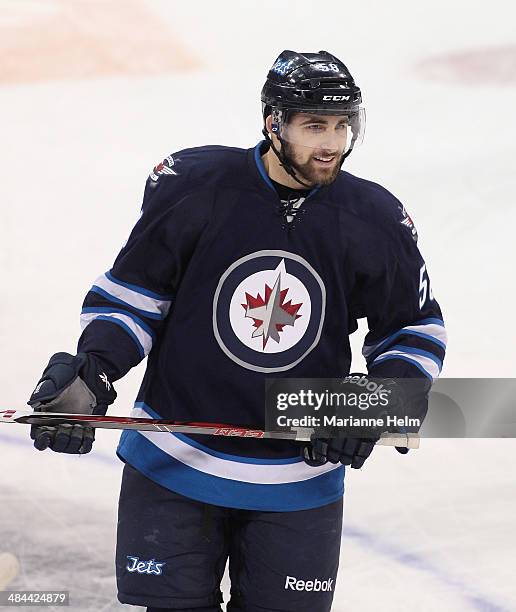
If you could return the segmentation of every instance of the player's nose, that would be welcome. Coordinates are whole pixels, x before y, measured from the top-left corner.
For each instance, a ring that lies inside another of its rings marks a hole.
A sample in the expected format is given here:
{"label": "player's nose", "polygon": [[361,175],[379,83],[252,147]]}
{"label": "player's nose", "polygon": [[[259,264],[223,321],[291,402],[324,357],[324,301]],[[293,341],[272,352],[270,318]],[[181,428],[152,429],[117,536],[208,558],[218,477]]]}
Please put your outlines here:
{"label": "player's nose", "polygon": [[322,150],[327,153],[336,153],[341,146],[341,139],[335,134],[327,134],[320,144]]}
{"label": "player's nose", "polygon": [[341,130],[338,131],[330,129],[325,132],[322,138],[320,145],[322,149],[326,152],[331,153],[336,153],[341,150],[345,146],[346,138],[346,134]]}

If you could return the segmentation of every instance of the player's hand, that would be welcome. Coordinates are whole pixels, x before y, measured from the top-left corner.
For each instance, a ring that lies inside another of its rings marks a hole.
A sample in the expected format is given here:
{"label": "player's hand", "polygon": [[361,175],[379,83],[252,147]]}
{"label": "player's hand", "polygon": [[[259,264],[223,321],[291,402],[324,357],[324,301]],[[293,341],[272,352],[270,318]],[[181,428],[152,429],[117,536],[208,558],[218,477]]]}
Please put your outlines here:
{"label": "player's hand", "polygon": [[311,466],[321,466],[329,462],[335,464],[340,463],[358,469],[362,467],[365,461],[371,453],[378,438],[353,438],[349,437],[335,438],[317,438],[313,437],[311,442],[303,447],[302,452],[302,456],[305,462]]}
{"label": "player's hand", "polygon": [[[387,390],[389,394],[389,406],[386,413],[399,417],[418,418],[422,424],[428,410],[428,392],[431,385],[425,378],[417,379],[408,379],[382,378],[382,384]],[[394,433],[417,433],[421,427],[398,427],[390,430]],[[407,454],[410,449],[403,447],[395,447],[400,454]]]}
{"label": "player's hand", "polygon": [[[86,353],[80,353],[76,356],[62,352],[52,356],[28,402],[35,411],[104,415],[108,407],[116,398],[116,393],[111,383],[93,356]],[[76,425],[42,426],[32,425],[31,430],[31,437],[34,441],[34,446],[39,450],[51,449],[57,452],[76,454],[85,454],[90,452],[95,437],[93,428]]]}

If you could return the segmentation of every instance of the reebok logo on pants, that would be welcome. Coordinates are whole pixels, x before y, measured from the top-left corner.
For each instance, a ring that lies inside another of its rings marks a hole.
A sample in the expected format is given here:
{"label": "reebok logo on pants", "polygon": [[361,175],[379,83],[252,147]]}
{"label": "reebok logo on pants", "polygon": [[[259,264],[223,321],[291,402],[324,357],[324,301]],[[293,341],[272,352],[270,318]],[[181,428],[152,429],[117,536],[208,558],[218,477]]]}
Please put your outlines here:
{"label": "reebok logo on pants", "polygon": [[318,579],[312,580],[298,580],[297,578],[290,576],[286,576],[285,587],[284,585],[285,590],[306,591],[324,591],[322,592],[333,591],[333,585],[334,579],[329,579],[322,581]]}

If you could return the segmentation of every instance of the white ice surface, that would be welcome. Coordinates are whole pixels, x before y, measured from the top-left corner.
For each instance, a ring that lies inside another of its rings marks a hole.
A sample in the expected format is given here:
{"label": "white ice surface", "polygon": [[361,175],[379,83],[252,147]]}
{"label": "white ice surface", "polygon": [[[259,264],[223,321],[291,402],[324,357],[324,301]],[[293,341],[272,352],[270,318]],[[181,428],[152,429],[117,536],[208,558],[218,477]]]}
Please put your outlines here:
{"label": "white ice surface", "polygon": [[[0,51],[0,95],[0,173],[2,298],[0,308],[2,406],[22,408],[51,353],[61,350],[73,352],[80,332],[78,314],[85,293],[96,276],[108,269],[137,218],[144,181],[151,167],[172,151],[189,146],[218,143],[247,147],[260,140],[259,91],[266,71],[280,49],[329,50],[346,60],[362,88],[369,118],[365,143],[345,164],[350,171],[384,184],[403,201],[417,225],[436,296],[442,305],[451,342],[443,375],[450,377],[510,377],[514,375],[515,227],[516,91],[515,8],[509,0],[484,3],[455,0],[328,2],[180,2],[165,0],[119,2],[120,10],[137,4],[170,30],[171,39],[199,61],[199,69],[189,73],[170,72],[13,83],[1,80],[3,62],[16,60],[32,31],[23,31],[13,48],[3,47],[2,34],[51,16],[63,5],[57,0],[0,0]],[[403,457],[388,448],[378,448],[362,470],[347,474],[344,541],[334,612],[417,610],[421,611],[516,610],[516,491],[513,440],[425,440],[421,449]],[[0,548],[19,555],[23,569],[15,588],[69,588],[75,598],[71,610],[128,610],[116,602],[113,568],[117,499],[121,467],[114,458],[115,433],[99,431],[94,453],[80,458],[35,452],[27,440],[28,429],[13,425],[0,430]],[[480,52],[493,47],[506,48],[506,68],[478,64],[478,85],[425,77],[414,67],[422,60],[462,51]],[[144,371],[143,363],[117,385],[118,399],[111,413],[127,414]],[[365,329],[352,336],[356,369],[364,368],[359,353]],[[505,75],[483,87],[484,70]],[[142,21],[137,34],[152,38]],[[67,0],[67,5],[82,10],[83,2]],[[121,42],[116,52],[123,58],[125,48]],[[33,62],[49,58],[43,51]]]}

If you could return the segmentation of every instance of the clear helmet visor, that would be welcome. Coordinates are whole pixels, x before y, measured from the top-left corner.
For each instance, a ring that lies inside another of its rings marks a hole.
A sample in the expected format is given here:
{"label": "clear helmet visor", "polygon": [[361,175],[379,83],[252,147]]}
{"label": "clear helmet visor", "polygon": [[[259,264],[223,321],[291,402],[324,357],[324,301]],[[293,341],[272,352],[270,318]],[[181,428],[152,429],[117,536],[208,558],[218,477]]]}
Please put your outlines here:
{"label": "clear helmet visor", "polygon": [[346,154],[351,148],[355,148],[362,143],[365,129],[365,108],[360,108],[353,110],[330,110],[326,108],[316,109],[312,108],[304,110],[291,110],[287,111],[276,109],[272,110],[272,132],[285,142],[290,144],[324,152]]}

